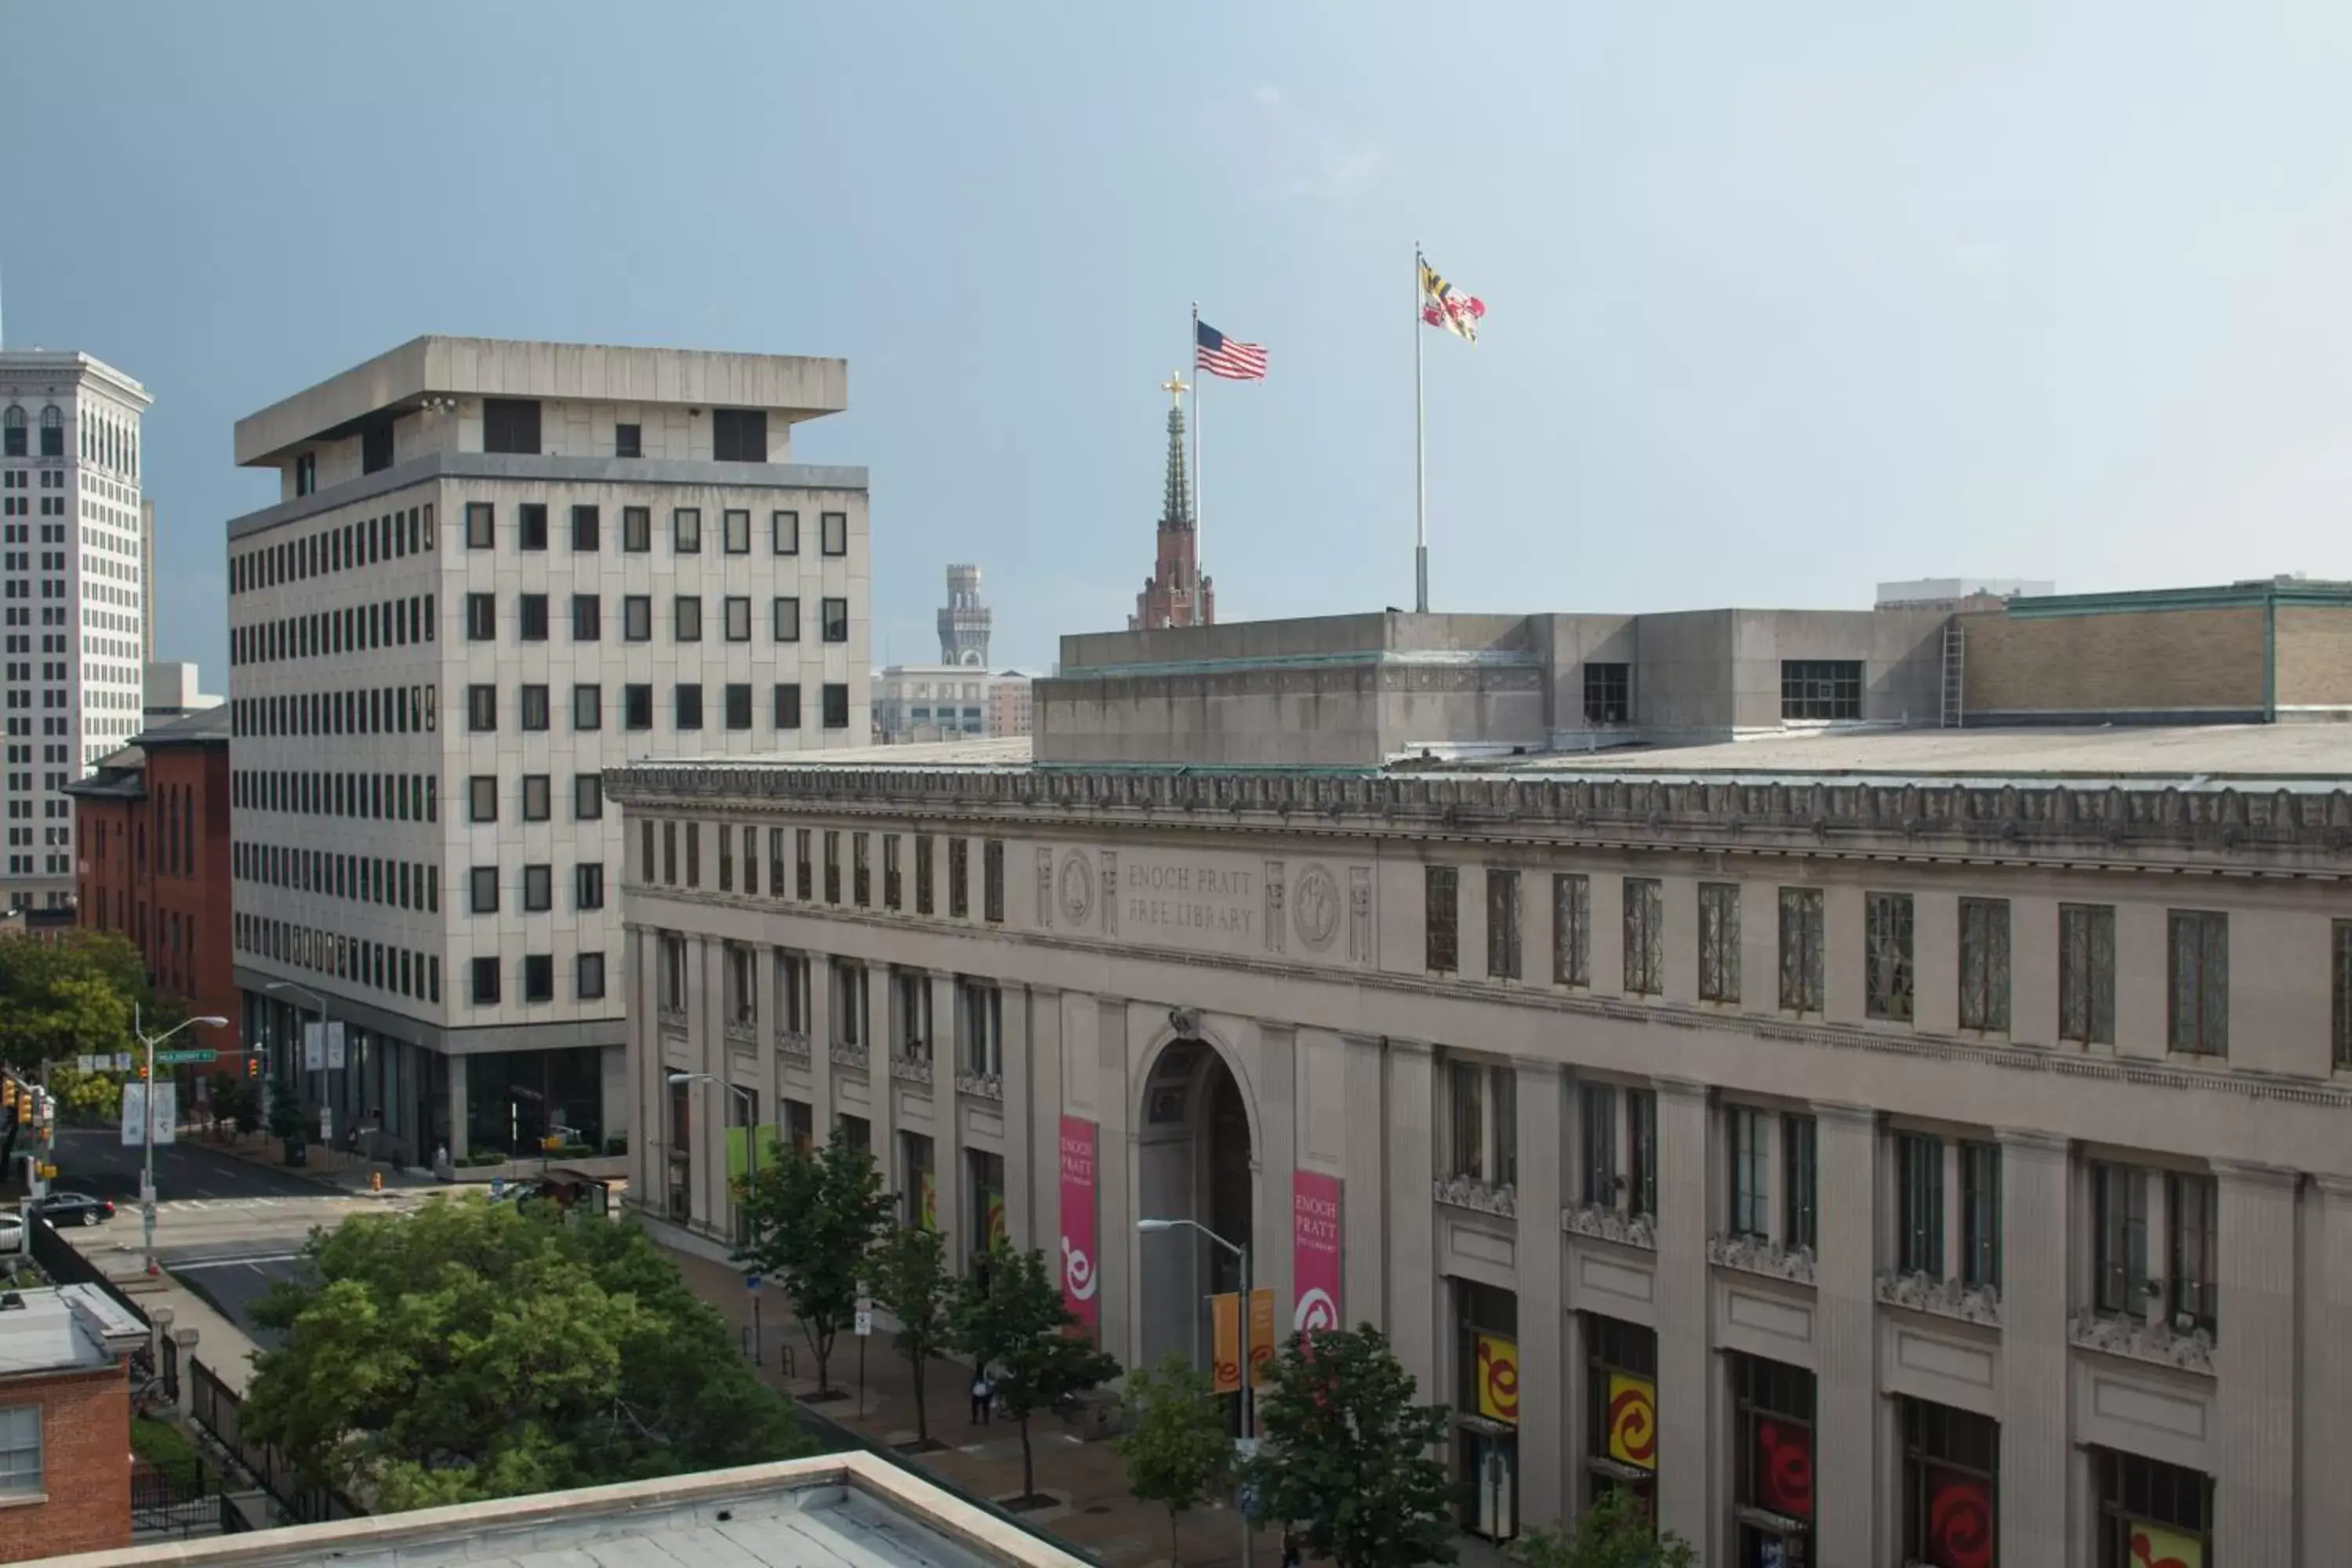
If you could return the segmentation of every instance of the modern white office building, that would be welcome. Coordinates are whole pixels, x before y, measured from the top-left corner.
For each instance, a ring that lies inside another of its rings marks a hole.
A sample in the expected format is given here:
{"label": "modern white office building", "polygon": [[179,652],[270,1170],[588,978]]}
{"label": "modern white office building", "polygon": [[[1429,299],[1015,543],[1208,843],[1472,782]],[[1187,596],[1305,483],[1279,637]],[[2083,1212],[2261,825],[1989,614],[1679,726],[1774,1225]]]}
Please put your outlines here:
{"label": "modern white office building", "polygon": [[[542,1134],[598,1147],[627,1133],[619,917],[620,822],[601,791],[605,770],[651,756],[777,753],[866,736],[869,575],[866,471],[793,462],[793,426],[846,406],[846,367],[841,360],[428,337],[398,347],[238,422],[236,460],[279,472],[281,499],[228,524],[234,729],[235,942],[247,1037],[274,1047],[273,1071],[331,1106],[336,1133],[359,1127],[385,1152],[417,1162],[488,1147],[537,1149]],[[318,1059],[303,1060],[298,1022],[323,1015],[333,1024]]]}
{"label": "modern white office building", "polygon": [[1643,1494],[1707,1563],[2137,1568],[2150,1563],[2334,1568],[2352,1520],[2352,729],[2333,721],[2352,697],[2352,586],[2263,582],[2158,594],[2013,598],[1990,610],[1496,616],[1372,615],[1065,638],[1029,740],[635,765],[612,784],[627,811],[635,1186],[651,1213],[726,1233],[729,1121],[863,1141],[959,1261],[996,1230],[1063,1262],[1066,1297],[1126,1364],[1198,1349],[1202,1291],[1234,1287],[1234,1267],[1189,1233],[1139,1234],[1142,1218],[1192,1219],[1244,1248],[1283,1324],[1374,1321],[1451,1424],[1464,1530],[1496,1538],[1570,1517],[1604,1489]]}
{"label": "modern white office building", "polygon": [[0,755],[0,818],[5,826],[5,858],[0,858],[0,904],[57,909],[70,903],[76,884],[70,802],[60,791],[142,728],[142,689],[151,625],[140,440],[142,416],[152,400],[140,383],[84,353],[11,350],[0,353],[0,591],[5,750]]}

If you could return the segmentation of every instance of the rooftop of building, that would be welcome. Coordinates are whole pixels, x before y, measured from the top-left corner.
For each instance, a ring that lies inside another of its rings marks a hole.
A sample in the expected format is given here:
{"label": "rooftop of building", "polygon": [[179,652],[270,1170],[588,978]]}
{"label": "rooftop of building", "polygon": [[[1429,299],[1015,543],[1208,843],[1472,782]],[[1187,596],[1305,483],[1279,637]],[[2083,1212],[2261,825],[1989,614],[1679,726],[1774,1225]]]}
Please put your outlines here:
{"label": "rooftop of building", "polygon": [[419,411],[428,398],[473,396],[632,404],[667,404],[765,409],[789,425],[847,408],[847,362],[838,358],[427,335],[412,340],[240,419],[235,428],[235,461],[243,466],[276,466],[297,446],[350,437],[370,417]]}
{"label": "rooftop of building", "polygon": [[71,1285],[0,1292],[0,1379],[100,1369],[113,1365],[117,1358],[146,1343],[147,1328],[94,1285]]}
{"label": "rooftop of building", "polygon": [[114,393],[143,409],[153,401],[141,382],[108,363],[82,351],[0,349],[0,376],[84,375],[107,384]]}
{"label": "rooftop of building", "polygon": [[94,1552],[55,1560],[58,1568],[327,1568],[362,1563],[379,1568],[419,1568],[461,1561],[479,1568],[1079,1568],[1079,1560],[917,1476],[867,1454],[848,1453],[693,1475],[192,1541]]}

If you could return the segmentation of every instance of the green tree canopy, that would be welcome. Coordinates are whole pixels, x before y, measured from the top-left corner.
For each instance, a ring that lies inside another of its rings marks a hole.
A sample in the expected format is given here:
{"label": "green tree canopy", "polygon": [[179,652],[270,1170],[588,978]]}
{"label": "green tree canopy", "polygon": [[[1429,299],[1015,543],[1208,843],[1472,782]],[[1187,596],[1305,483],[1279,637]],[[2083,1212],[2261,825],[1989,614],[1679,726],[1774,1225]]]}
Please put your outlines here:
{"label": "green tree canopy", "polygon": [[954,1344],[976,1367],[990,1370],[998,1400],[1019,1425],[1023,1448],[1024,1499],[1036,1495],[1030,1419],[1036,1412],[1066,1409],[1085,1392],[1119,1375],[1118,1363],[1082,1336],[1083,1325],[1066,1308],[1058,1281],[1045,1268],[1041,1252],[1017,1253],[1000,1246],[982,1255],[960,1282],[950,1318]]}
{"label": "green tree canopy", "polygon": [[1509,1560],[1524,1568],[1694,1568],[1696,1557],[1689,1543],[1672,1531],[1659,1532],[1648,1510],[1624,1491],[1613,1489],[1594,1501],[1570,1531],[1535,1530],[1521,1536],[1508,1548]]}
{"label": "green tree canopy", "polygon": [[1257,1518],[1286,1521],[1300,1532],[1312,1555],[1330,1560],[1343,1568],[1411,1568],[1455,1560],[1448,1515],[1454,1493],[1444,1464],[1431,1455],[1448,1429],[1447,1407],[1415,1404],[1416,1387],[1378,1330],[1367,1323],[1353,1330],[1326,1330],[1291,1337],[1276,1358],[1257,1405],[1260,1454],[1244,1468]]}
{"label": "green tree canopy", "polygon": [[471,1198],[433,1201],[414,1214],[356,1216],[310,1243],[311,1280],[276,1287],[254,1310],[257,1321],[285,1331],[284,1345],[258,1355],[241,1418],[245,1431],[277,1445],[305,1478],[387,1511],[767,1460],[808,1451],[789,1403],[757,1381],[719,1321],[634,1226],[562,1221],[543,1205],[494,1205]]}
{"label": "green tree canopy", "polygon": [[1231,1482],[1234,1454],[1223,1405],[1213,1394],[1210,1378],[1178,1352],[1171,1352],[1156,1368],[1138,1368],[1127,1373],[1123,1403],[1132,1424],[1113,1445],[1125,1459],[1129,1489],[1140,1500],[1163,1505],[1169,1513],[1171,1564],[1178,1561],[1177,1532],[1181,1513],[1213,1500]]}
{"label": "green tree canopy", "polygon": [[780,1280],[810,1342],[816,1361],[820,1393],[828,1392],[828,1363],[837,1333],[852,1323],[870,1247],[891,1216],[893,1205],[869,1152],[848,1143],[837,1131],[821,1152],[791,1151],[773,1164],[761,1163],[755,1183],[737,1189],[749,1226],[751,1239],[736,1257]]}
{"label": "green tree canopy", "polygon": [[909,1362],[917,1406],[919,1444],[929,1445],[925,1379],[929,1361],[947,1347],[948,1310],[954,1281],[946,1269],[943,1238],[935,1231],[898,1225],[887,1228],[873,1248],[867,1268],[873,1297],[899,1324],[894,1346]]}
{"label": "green tree canopy", "polygon": [[0,940],[0,1062],[24,1069],[84,1053],[115,1053],[134,1049],[133,1008],[140,1008],[150,1033],[178,1024],[187,1014],[176,1000],[159,997],[146,979],[143,962],[135,947],[119,934],[79,930],[62,933],[57,941]]}

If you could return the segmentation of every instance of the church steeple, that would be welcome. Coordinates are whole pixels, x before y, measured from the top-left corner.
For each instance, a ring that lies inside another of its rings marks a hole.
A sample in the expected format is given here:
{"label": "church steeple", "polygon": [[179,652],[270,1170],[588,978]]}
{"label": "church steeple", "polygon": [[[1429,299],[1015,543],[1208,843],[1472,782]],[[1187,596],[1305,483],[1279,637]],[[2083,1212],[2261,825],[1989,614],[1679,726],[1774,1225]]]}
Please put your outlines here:
{"label": "church steeple", "polygon": [[1138,596],[1136,613],[1129,619],[1129,630],[1150,630],[1214,624],[1213,583],[1199,575],[1197,561],[1197,523],[1186,463],[1182,396],[1190,388],[1178,372],[1160,385],[1172,398],[1167,419],[1168,448],[1162,513],[1157,527],[1156,570]]}
{"label": "church steeple", "polygon": [[1195,527],[1184,448],[1184,422],[1181,396],[1190,388],[1177,376],[1172,375],[1161,387],[1171,395],[1171,404],[1167,421],[1169,441],[1162,517],[1160,521],[1160,529],[1192,531]]}

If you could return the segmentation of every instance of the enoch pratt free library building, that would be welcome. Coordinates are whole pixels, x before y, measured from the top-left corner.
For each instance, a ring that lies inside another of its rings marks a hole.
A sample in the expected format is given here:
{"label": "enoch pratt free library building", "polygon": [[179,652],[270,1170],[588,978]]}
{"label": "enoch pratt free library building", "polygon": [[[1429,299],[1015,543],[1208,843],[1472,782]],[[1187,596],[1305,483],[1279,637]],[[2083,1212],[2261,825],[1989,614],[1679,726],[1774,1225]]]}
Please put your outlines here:
{"label": "enoch pratt free library building", "polygon": [[1988,610],[1522,616],[1370,616],[1065,638],[1060,677],[1038,683],[1035,740],[642,763],[607,776],[624,805],[634,1184],[675,1221],[725,1233],[728,1121],[862,1138],[961,1259],[994,1226],[1064,1258],[1066,1290],[1126,1364],[1195,1345],[1202,1294],[1234,1285],[1222,1255],[1137,1220],[1190,1216],[1247,1247],[1285,1321],[1371,1320],[1452,1420],[1464,1528],[1496,1539],[1569,1515],[1607,1488],[1639,1492],[1713,1564],[2334,1565],[2352,1538],[2352,1313],[2351,728],[2311,721],[2352,710],[2352,592],[2268,583],[2152,595],[2018,599]]}

